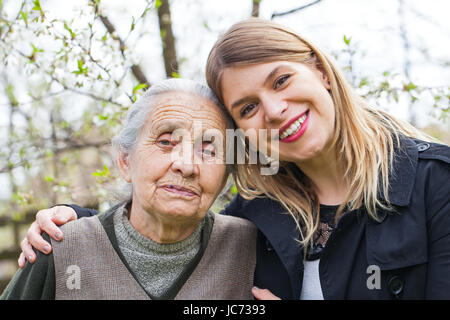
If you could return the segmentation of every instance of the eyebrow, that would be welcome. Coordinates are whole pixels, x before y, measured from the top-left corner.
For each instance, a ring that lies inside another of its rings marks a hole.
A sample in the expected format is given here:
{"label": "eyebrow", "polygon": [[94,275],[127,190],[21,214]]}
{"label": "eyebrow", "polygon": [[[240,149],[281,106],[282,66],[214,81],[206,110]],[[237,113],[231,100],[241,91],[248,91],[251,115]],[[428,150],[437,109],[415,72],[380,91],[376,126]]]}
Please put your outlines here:
{"label": "eyebrow", "polygon": [[[275,75],[282,69],[288,67],[285,65],[279,65],[270,72],[266,77],[263,83],[263,86],[266,86]],[[242,104],[247,101],[251,100],[253,98],[250,96],[246,96],[236,101],[231,105],[231,109],[232,109]]]}
{"label": "eyebrow", "polygon": [[153,132],[169,131],[173,131],[175,130],[183,127],[183,121],[171,120],[156,121],[158,122],[156,124],[152,124],[152,127],[149,129]]}

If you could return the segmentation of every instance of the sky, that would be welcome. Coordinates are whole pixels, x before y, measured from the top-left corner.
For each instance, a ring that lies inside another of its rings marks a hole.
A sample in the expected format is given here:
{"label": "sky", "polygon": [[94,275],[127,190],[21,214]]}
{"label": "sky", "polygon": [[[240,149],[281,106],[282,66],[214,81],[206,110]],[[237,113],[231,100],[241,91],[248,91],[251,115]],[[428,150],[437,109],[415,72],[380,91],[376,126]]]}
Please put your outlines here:
{"label": "sky", "polygon": [[[380,76],[383,71],[402,72],[405,54],[399,32],[399,0],[323,0],[317,4],[296,13],[276,18],[273,20],[289,27],[308,39],[328,53],[338,52],[344,48],[343,36],[351,37],[351,41],[363,55],[358,55],[354,63],[356,73],[369,78]],[[210,49],[219,35],[235,22],[249,17],[251,9],[251,0],[172,0],[171,4],[173,25],[179,58],[183,61],[181,65],[182,76],[204,82],[205,63]],[[424,86],[450,86],[450,66],[444,68],[434,62],[443,60],[450,61],[450,20],[447,15],[450,10],[450,0],[406,0],[404,6],[404,22],[411,47],[408,57],[411,61],[410,76],[412,82]],[[139,13],[143,9],[120,0],[108,0],[105,7],[123,34],[128,32],[130,17]],[[151,44],[155,36],[150,32],[148,41],[141,41],[136,48],[139,57],[144,57],[139,62],[144,65],[153,80],[163,79],[164,75],[161,61],[159,71],[151,62],[161,58],[160,51],[148,49],[158,47],[157,43]],[[260,17],[269,20],[273,12],[282,12],[312,2],[312,0],[261,0]],[[386,105],[386,110],[407,121],[409,102],[405,100],[398,105]],[[428,114],[431,101],[423,101],[423,107],[419,104],[419,125],[425,126],[429,122],[436,122]],[[157,30],[157,20],[154,19],[154,30]]]}
{"label": "sky", "polygon": [[[372,78],[379,77],[383,71],[402,72],[405,51],[399,34],[399,0],[322,0],[321,2],[297,13],[273,19],[289,27],[311,41],[328,53],[338,52],[344,48],[343,36],[350,37],[360,53],[355,61],[355,73]],[[251,0],[171,0],[173,26],[182,76],[203,82],[206,59],[210,50],[218,36],[234,23],[251,15]],[[411,62],[410,75],[412,82],[426,86],[450,86],[450,66],[443,67],[435,62],[442,61],[450,61],[450,20],[447,15],[450,10],[450,0],[405,0],[404,22],[408,39],[411,44],[410,56]],[[145,36],[138,40],[130,36],[129,41],[135,44],[129,54],[130,59],[142,66],[152,83],[165,77],[164,73],[156,14],[150,14]],[[102,8],[116,27],[119,35],[123,37],[128,33],[133,15],[137,17],[145,7],[145,2],[136,0],[101,0]],[[74,21],[81,24],[86,23],[74,15],[78,9],[83,9],[87,1],[75,0],[40,0],[41,5],[49,19],[56,17]],[[312,0],[261,0],[260,18],[270,19],[272,13],[285,11],[312,2]],[[420,126],[437,120],[428,115],[431,102],[425,99],[417,104]],[[405,100],[391,106],[386,101],[386,109],[395,115],[406,120],[409,102]],[[3,0],[5,8],[13,17],[22,2],[15,0]],[[5,101],[0,92],[0,127],[7,125],[6,112],[1,103]],[[6,184],[5,175],[0,175],[0,185]],[[79,104],[85,101],[80,97]],[[71,116],[76,117],[76,111]]]}

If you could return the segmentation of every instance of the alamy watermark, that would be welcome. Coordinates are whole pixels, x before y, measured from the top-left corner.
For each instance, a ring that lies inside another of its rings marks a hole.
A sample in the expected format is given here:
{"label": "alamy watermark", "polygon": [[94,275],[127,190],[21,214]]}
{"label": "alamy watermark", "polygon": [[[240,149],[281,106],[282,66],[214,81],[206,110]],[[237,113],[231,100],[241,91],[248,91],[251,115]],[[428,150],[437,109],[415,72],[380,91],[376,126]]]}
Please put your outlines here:
{"label": "alamy watermark", "polygon": [[79,266],[75,265],[71,265],[67,267],[66,272],[69,275],[66,281],[66,286],[69,290],[80,289],[81,289],[81,270]]}
{"label": "alamy watermark", "polygon": [[371,290],[377,289],[377,290],[381,289],[381,271],[379,266],[375,265],[369,265],[367,268],[366,273],[371,275],[367,278],[366,284],[368,289]]}
{"label": "alamy watermark", "polygon": [[225,164],[229,165],[238,164],[261,164],[261,175],[273,175],[277,173],[279,169],[279,130],[275,129],[268,130],[266,129],[249,129],[245,131],[241,129],[226,129],[225,138],[221,130],[215,129],[211,129],[203,130],[201,122],[195,122],[193,130],[188,130],[180,128],[176,129],[172,132],[172,140],[180,142],[181,148],[175,148],[171,154],[171,161],[182,161],[186,164],[199,164],[203,163],[204,159],[198,155],[203,153],[203,145],[205,142],[209,143],[213,146],[214,154],[209,156],[209,161],[213,161],[216,164]]}

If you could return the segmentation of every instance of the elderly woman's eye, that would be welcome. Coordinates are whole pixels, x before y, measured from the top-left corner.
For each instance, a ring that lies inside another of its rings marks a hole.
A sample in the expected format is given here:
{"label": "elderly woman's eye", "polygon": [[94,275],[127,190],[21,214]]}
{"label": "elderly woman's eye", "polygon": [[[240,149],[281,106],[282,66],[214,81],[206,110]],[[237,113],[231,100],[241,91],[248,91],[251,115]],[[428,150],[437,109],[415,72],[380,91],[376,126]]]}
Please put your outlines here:
{"label": "elderly woman's eye", "polygon": [[256,108],[257,104],[253,103],[249,104],[248,104],[244,106],[241,110],[240,115],[242,117],[246,115],[252,111]]}
{"label": "elderly woman's eye", "polygon": [[274,89],[280,88],[279,87],[283,84],[284,84],[286,80],[291,76],[287,74],[288,75],[282,75],[281,77],[277,78],[277,79],[274,84]]}
{"label": "elderly woman's eye", "polygon": [[169,133],[165,133],[161,135],[160,135],[157,140],[156,142],[161,146],[168,147],[173,145],[173,142],[171,138],[173,136]]}
{"label": "elderly woman's eye", "polygon": [[203,155],[206,156],[211,157],[215,157],[215,149],[213,144],[211,143],[203,143],[202,152]]}
{"label": "elderly woman's eye", "polygon": [[171,145],[171,141],[169,140],[164,139],[157,141],[162,145],[167,146]]}

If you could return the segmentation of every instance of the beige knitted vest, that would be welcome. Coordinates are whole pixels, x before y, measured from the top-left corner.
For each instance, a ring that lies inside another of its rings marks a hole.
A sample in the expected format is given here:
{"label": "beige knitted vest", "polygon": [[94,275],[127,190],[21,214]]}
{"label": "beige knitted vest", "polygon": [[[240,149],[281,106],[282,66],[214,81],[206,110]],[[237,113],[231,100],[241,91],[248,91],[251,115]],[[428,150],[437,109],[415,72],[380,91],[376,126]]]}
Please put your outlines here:
{"label": "beige knitted vest", "polygon": [[[55,269],[56,291],[55,296],[57,300],[71,300],[75,299],[92,300],[100,299],[105,300],[115,300],[132,299],[141,300],[150,298],[128,270],[114,249],[103,227],[98,218],[94,216],[73,221],[63,226],[64,239],[60,242],[52,240]],[[224,299],[228,300],[241,299],[253,299],[251,291],[256,260],[256,228],[249,221],[239,218],[216,214],[209,242],[201,259],[196,268],[177,294],[175,298],[180,300],[189,299]]]}

